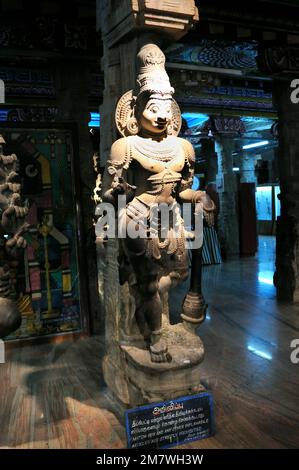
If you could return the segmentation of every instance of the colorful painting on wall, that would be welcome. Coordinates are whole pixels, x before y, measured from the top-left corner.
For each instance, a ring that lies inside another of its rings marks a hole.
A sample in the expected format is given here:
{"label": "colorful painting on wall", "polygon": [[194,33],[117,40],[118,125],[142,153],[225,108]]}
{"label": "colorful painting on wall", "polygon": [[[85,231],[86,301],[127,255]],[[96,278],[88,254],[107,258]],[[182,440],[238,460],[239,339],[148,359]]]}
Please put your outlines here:
{"label": "colorful painting on wall", "polygon": [[77,237],[76,212],[74,197],[75,183],[72,168],[72,144],[70,131],[49,129],[34,130],[29,129],[4,129],[0,131],[6,140],[5,154],[15,153],[19,159],[22,184],[22,196],[30,207],[27,219],[30,224],[30,229],[27,235],[28,246],[25,251],[24,258],[20,264],[16,289],[16,296],[22,316],[22,326],[7,339],[28,338],[80,330],[82,322],[80,304],[80,294]]}

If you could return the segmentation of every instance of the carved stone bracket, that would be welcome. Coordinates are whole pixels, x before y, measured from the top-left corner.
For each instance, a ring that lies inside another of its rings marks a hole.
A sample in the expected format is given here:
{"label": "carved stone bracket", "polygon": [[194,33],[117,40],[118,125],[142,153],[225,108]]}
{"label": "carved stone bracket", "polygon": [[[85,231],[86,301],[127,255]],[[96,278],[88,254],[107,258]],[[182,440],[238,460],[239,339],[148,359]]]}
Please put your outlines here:
{"label": "carved stone bracket", "polygon": [[272,74],[283,72],[299,72],[299,47],[274,47],[272,48],[268,48],[260,49],[257,59],[257,62],[260,70],[265,73]]}
{"label": "carved stone bracket", "polygon": [[170,37],[173,41],[177,41],[188,32],[188,31],[198,19],[198,10],[195,6],[193,0],[184,0],[184,2],[177,0],[154,0],[140,1],[134,0],[108,1],[98,0],[99,6],[97,10],[100,13],[98,17],[98,27],[102,32],[103,39],[109,48],[113,47],[130,34],[135,32],[148,30],[149,31],[155,30],[159,33]]}
{"label": "carved stone bracket", "polygon": [[212,134],[242,134],[246,132],[246,128],[244,123],[240,117],[226,117],[222,116],[218,117],[210,117],[204,124],[202,130],[203,133],[207,133],[212,132]]}

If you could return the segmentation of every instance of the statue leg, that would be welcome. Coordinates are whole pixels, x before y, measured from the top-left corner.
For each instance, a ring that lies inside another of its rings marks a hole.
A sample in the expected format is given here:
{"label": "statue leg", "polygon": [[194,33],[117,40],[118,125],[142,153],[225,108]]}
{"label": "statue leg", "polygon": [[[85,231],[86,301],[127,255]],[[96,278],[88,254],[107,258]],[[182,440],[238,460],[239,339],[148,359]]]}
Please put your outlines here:
{"label": "statue leg", "polygon": [[155,261],[147,257],[145,252],[146,244],[146,240],[142,239],[126,239],[126,245],[129,256],[136,278],[139,297],[135,313],[137,322],[140,326],[144,320],[150,331],[150,336],[149,340],[150,344],[149,348],[152,362],[167,362],[171,361],[171,356],[168,352],[166,343],[162,337],[162,303],[159,291],[159,269]]}

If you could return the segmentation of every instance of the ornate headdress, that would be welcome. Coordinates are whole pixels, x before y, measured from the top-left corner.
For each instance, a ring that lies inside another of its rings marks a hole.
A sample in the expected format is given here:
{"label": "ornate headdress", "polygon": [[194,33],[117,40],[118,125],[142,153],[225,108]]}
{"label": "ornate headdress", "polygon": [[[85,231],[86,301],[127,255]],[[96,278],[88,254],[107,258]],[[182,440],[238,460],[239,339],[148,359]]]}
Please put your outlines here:
{"label": "ornate headdress", "polygon": [[137,56],[137,64],[138,72],[135,90],[130,90],[123,95],[119,100],[116,107],[115,118],[117,128],[122,136],[127,136],[137,134],[139,129],[136,114],[136,104],[138,99],[146,93],[153,95],[158,94],[171,99],[172,103],[172,121],[168,128],[168,134],[174,135],[178,135],[181,125],[181,113],[178,105],[172,96],[174,90],[170,83],[169,77],[165,69],[165,56],[158,46],[154,44],[147,44],[141,48]]}

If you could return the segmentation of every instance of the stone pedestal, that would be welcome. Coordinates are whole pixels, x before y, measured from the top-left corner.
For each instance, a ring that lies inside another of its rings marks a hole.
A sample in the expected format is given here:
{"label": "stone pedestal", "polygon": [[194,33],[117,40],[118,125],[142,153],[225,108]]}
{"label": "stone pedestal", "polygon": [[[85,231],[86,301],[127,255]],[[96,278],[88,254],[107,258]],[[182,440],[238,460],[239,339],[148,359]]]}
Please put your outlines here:
{"label": "stone pedestal", "polygon": [[115,361],[115,357],[108,352],[103,363],[103,371],[105,380],[112,394],[123,407],[134,407],[148,403],[165,401],[187,395],[199,393],[205,389],[200,383],[200,371],[199,366],[204,356],[204,349],[200,338],[186,331],[182,324],[164,326],[163,333],[168,342],[168,348],[173,360],[169,363],[155,363],[151,362],[149,351],[143,347],[129,346],[120,342],[117,346],[118,350],[118,362]]}

